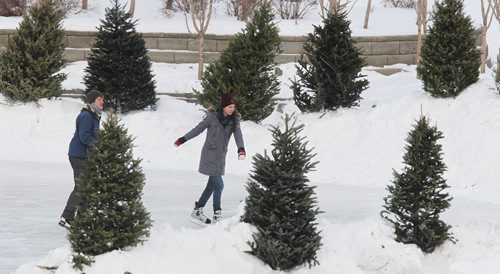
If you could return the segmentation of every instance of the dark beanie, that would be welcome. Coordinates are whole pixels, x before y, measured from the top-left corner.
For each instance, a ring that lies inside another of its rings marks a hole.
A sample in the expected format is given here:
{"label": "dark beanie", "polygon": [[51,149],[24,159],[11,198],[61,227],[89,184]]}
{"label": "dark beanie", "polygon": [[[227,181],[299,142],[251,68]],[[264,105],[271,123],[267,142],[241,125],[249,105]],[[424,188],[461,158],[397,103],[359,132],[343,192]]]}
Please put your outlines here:
{"label": "dark beanie", "polygon": [[225,108],[227,106],[232,104],[236,104],[236,101],[233,96],[229,93],[224,93],[221,97],[220,102],[220,106],[221,108]]}
{"label": "dark beanie", "polygon": [[99,97],[103,97],[104,99],[104,95],[100,92],[96,90],[90,90],[86,95],[86,103],[91,104],[95,102],[95,100]]}

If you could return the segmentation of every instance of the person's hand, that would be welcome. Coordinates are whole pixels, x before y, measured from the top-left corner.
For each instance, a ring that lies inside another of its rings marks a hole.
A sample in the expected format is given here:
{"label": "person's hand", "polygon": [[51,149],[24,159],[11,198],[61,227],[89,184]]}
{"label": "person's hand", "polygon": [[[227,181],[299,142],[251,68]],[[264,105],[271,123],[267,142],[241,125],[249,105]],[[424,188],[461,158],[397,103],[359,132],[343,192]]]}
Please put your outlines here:
{"label": "person's hand", "polygon": [[187,141],[186,140],[184,137],[183,137],[178,138],[174,143],[174,146],[178,147]]}
{"label": "person's hand", "polygon": [[246,153],[244,148],[239,148],[238,151],[238,160],[244,160],[246,156]]}

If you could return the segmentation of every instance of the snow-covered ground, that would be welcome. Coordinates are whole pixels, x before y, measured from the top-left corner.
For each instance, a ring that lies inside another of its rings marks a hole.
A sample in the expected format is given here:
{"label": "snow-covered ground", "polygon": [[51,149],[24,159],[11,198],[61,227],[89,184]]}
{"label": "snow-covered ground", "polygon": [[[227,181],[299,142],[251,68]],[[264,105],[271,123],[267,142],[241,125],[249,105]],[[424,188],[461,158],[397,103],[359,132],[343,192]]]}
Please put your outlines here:
{"label": "snow-covered ground", "polygon": [[[310,269],[304,266],[290,273],[498,273],[500,269],[500,190],[498,165],[500,158],[500,95],[496,92],[490,69],[477,82],[455,99],[436,99],[423,92],[421,82],[415,79],[415,66],[395,65],[403,71],[387,77],[367,68],[363,70],[370,82],[370,88],[363,92],[360,107],[321,114],[300,114],[292,100],[285,101],[285,113],[298,113],[298,120],[306,125],[303,133],[317,153],[318,170],[310,174],[311,184],[315,185],[320,209],[325,212],[319,216],[319,227],[322,231],[323,245],[318,254],[320,265]],[[196,172],[200,151],[204,138],[200,136],[178,148],[173,148],[173,141],[191,129],[204,116],[200,106],[167,96],[159,96],[158,109],[154,111],[136,112],[122,116],[122,122],[135,138],[135,155],[143,159],[146,181],[143,200],[154,221],[151,238],[142,246],[98,256],[95,263],[86,273],[216,273],[275,273],[256,258],[245,253],[252,230],[250,226],[239,222],[243,200],[246,195],[245,184],[252,167],[251,156],[270,148],[269,126],[281,123],[281,113],[275,112],[260,124],[244,121],[242,125],[248,158],[244,161],[236,161],[236,147],[231,143],[229,148],[223,197],[224,222],[204,229],[187,221],[192,205],[204,187],[206,178]],[[33,265],[61,265],[57,273],[75,273],[68,262],[71,251],[65,238],[66,232],[56,224],[73,184],[71,168],[67,160],[67,147],[74,130],[74,120],[83,104],[77,99],[42,100],[39,105],[9,105],[0,97],[0,273],[46,273]],[[443,217],[458,240],[457,244],[447,243],[431,254],[424,254],[415,246],[394,242],[391,225],[379,217],[387,187],[392,178],[392,169],[400,170],[407,133],[421,113],[427,115],[446,136],[441,142],[448,170],[445,175],[454,199]],[[361,28],[366,1],[358,1],[351,14],[354,35],[402,34],[415,33],[414,10],[386,9],[376,2],[367,31]],[[153,68],[159,92],[187,92],[200,87],[196,77],[196,64],[168,64],[154,63]],[[138,31],[186,31],[183,17],[166,18],[158,13],[153,0],[145,0],[138,3],[136,14],[139,19]],[[68,17],[65,22],[66,29],[94,29],[101,14],[106,1],[90,2],[91,11]],[[243,26],[218,10],[209,33],[233,33]],[[74,62],[63,69],[69,76],[62,88],[84,88],[81,82],[86,62]],[[310,22],[320,23],[313,13],[303,21],[280,21],[283,34],[300,34],[311,30]],[[294,64],[282,64],[280,98],[291,98],[288,79],[295,74]],[[480,1],[466,0],[467,9],[476,22],[480,22]],[[16,27],[20,19],[0,17],[0,27]],[[500,36],[490,35],[490,52],[497,52]],[[500,33],[499,25],[492,24],[491,33]]]}
{"label": "snow-covered ground", "polygon": [[[493,87],[494,83],[488,73],[455,99],[436,99],[423,92],[415,76],[415,67],[401,65],[403,72],[387,77],[367,69],[363,71],[370,81],[370,88],[364,92],[360,107],[322,114],[298,114],[298,120],[306,124],[304,134],[317,153],[318,169],[310,175],[312,185],[316,185],[320,208],[325,212],[318,217],[324,245],[318,254],[321,265],[310,270],[306,268],[297,269],[294,273],[477,273],[496,273],[500,267],[500,223],[498,197],[500,193],[498,165],[500,145],[497,141],[500,136],[500,97]],[[143,246],[99,256],[95,264],[85,273],[122,273],[126,270],[135,273],[236,273],[273,273],[268,267],[244,252],[251,237],[251,227],[238,221],[246,192],[244,186],[251,168],[251,159],[236,161],[236,147],[231,144],[228,157],[223,204],[226,220],[215,226],[200,229],[187,221],[192,205],[207,179],[196,172],[199,153],[204,137],[199,137],[175,149],[171,143],[195,125],[203,116],[200,106],[161,95],[157,111],[131,113],[122,117],[122,121],[136,139],[135,155],[142,158],[146,176],[144,202],[155,221],[150,239]],[[42,100],[40,108],[33,105],[0,105],[1,129],[0,156],[0,207],[1,247],[2,271],[7,273],[24,263],[15,273],[43,273],[32,265],[62,265],[57,273],[73,273],[69,263],[70,250],[65,238],[65,230],[58,227],[56,222],[72,186],[72,172],[66,158],[67,145],[73,132],[74,120],[82,104],[78,99],[63,98],[56,100]],[[452,231],[458,240],[457,244],[447,243],[432,254],[424,255],[414,246],[395,243],[390,225],[379,217],[386,186],[392,179],[392,168],[401,169],[406,135],[423,110],[446,136],[442,141],[447,171],[445,175],[453,197],[452,206],[442,217],[453,227]],[[280,123],[280,113],[276,112],[261,123],[243,122],[242,127],[249,157],[270,147],[269,125]],[[193,66],[155,64],[155,74],[176,77],[175,71],[181,75],[190,74]],[[85,61],[70,68],[73,74],[83,71]],[[288,113],[298,112],[291,100],[283,109]],[[285,64],[280,67],[287,73],[293,72],[293,64]],[[284,87],[283,95],[290,97],[290,90]],[[284,83],[290,73],[280,78]]]}

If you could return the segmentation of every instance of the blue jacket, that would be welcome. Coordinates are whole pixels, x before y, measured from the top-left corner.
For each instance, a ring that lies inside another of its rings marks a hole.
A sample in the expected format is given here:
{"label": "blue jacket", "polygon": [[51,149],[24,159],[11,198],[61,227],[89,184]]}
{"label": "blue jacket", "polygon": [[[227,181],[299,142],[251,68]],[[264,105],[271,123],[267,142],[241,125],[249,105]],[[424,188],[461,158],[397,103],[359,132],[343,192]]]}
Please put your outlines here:
{"label": "blue jacket", "polygon": [[88,151],[90,147],[91,143],[97,140],[97,132],[99,128],[100,123],[100,119],[93,113],[89,109],[84,108],[77,117],[76,122],[76,129],[73,137],[70,142],[68,155],[71,157],[78,157],[83,158],[87,157]]}

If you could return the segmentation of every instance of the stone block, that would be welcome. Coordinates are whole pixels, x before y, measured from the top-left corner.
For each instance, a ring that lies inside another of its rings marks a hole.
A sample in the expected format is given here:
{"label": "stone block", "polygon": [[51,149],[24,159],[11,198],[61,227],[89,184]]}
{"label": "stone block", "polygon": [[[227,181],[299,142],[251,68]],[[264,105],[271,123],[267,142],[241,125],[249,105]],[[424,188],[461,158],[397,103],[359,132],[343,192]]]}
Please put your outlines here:
{"label": "stone block", "polygon": [[372,51],[371,47],[372,43],[370,42],[358,42],[354,44],[355,47],[359,49],[361,54],[364,55],[370,55]]}
{"label": "stone block", "polygon": [[148,49],[158,49],[158,43],[159,45],[158,38],[154,37],[146,37],[144,38],[143,38],[145,42],[145,47]]}
{"label": "stone block", "polygon": [[371,42],[376,41],[376,37],[370,36],[352,36],[352,40],[356,42],[356,43],[365,42]]}
{"label": "stone block", "polygon": [[361,56],[365,58],[366,65],[371,66],[375,66],[382,67],[388,64],[387,55],[374,55],[370,56]]}
{"label": "stone block", "polygon": [[156,62],[170,63],[174,63],[175,59],[174,57],[175,53],[176,52],[171,51],[151,50],[150,49],[147,53],[147,54],[151,61]]}
{"label": "stone block", "polygon": [[[204,50],[207,52],[216,52],[217,50],[217,44],[216,40],[209,39],[205,39],[204,42]],[[188,50],[191,51],[198,51],[198,46],[199,48],[198,41],[199,40],[193,39],[189,39],[188,42]]]}
{"label": "stone block", "polygon": [[299,54],[280,54],[276,56],[275,61],[276,63],[281,64],[293,62],[296,62],[300,56]]}
{"label": "stone block", "polygon": [[303,42],[297,42],[287,41],[285,42],[281,42],[281,48],[284,54],[297,54],[302,53],[304,44]]}
{"label": "stone block", "polygon": [[[205,52],[205,63],[210,63],[215,61],[220,57],[220,53],[218,52]],[[198,62],[198,58],[197,61],[195,62]]]}
{"label": "stone block", "polygon": [[67,48],[63,53],[63,57],[66,61],[71,62],[80,61],[85,60],[85,50],[72,48],[70,49]]}
{"label": "stone block", "polygon": [[[198,52],[192,51],[177,51],[172,53],[174,53],[174,62],[172,63],[198,63],[199,61],[199,56]],[[210,63],[218,59],[220,55],[220,53],[214,52],[205,52],[205,63]]]}
{"label": "stone block", "polygon": [[95,42],[96,38],[93,36],[67,36],[66,47],[71,48],[92,48]]}
{"label": "stone block", "polygon": [[84,56],[85,54],[84,58],[85,60],[88,59],[89,55],[90,57],[91,51],[90,49],[85,49],[83,50],[84,52]]}
{"label": "stone block", "polygon": [[216,43],[216,50],[217,52],[221,52],[225,50],[229,45],[231,40],[217,40]]}
{"label": "stone block", "polygon": [[416,53],[417,49],[417,41],[402,41],[400,42],[400,46],[399,53],[402,54],[409,54]]}
{"label": "stone block", "polygon": [[187,50],[188,48],[188,39],[186,38],[159,38],[158,41],[158,49],[163,50]]}
{"label": "stone block", "polygon": [[0,29],[0,35],[6,35],[15,34],[16,32],[16,30],[12,29]]}
{"label": "stone block", "polygon": [[400,68],[376,68],[372,70],[375,71],[383,75],[388,76],[393,75],[393,74],[401,72],[403,70]]}
{"label": "stone block", "polygon": [[392,55],[399,54],[400,45],[399,42],[373,42],[372,45],[371,50],[371,54],[376,55]]}
{"label": "stone block", "polygon": [[387,59],[388,65],[399,64],[405,64],[409,65],[414,64],[414,54],[407,54],[403,55],[391,55],[387,56]]}
{"label": "stone block", "polygon": [[179,52],[174,52],[174,63],[197,63],[198,61],[198,52],[192,51],[177,51]]}
{"label": "stone block", "polygon": [[9,35],[7,34],[0,34],[0,47],[7,47],[9,40]]}

